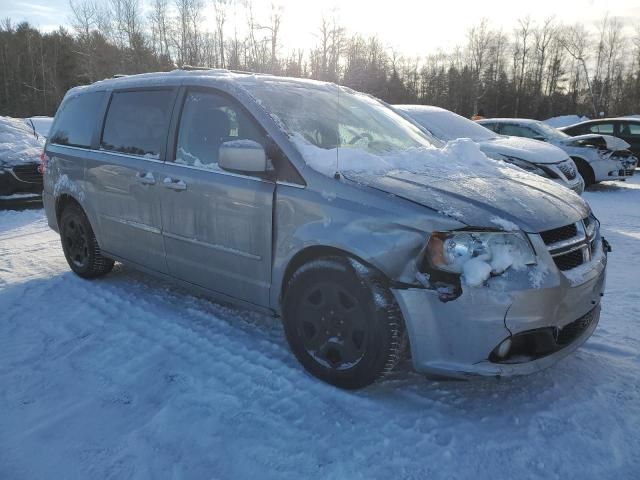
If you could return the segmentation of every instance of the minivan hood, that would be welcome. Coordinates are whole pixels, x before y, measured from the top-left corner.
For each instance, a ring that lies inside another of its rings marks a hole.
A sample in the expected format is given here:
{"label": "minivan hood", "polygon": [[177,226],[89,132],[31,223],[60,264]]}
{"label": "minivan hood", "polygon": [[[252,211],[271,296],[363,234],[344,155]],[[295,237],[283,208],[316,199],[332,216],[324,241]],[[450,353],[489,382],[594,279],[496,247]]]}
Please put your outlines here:
{"label": "minivan hood", "polygon": [[527,232],[534,233],[555,228],[576,222],[589,214],[589,208],[585,201],[568,189],[541,177],[509,167],[502,176],[471,175],[462,177],[440,178],[425,174],[419,174],[403,171],[395,171],[382,175],[348,172],[343,173],[347,179],[406,199],[430,208],[472,227],[499,229],[505,219]]}
{"label": "minivan hood", "polygon": [[575,136],[561,140],[561,143],[570,146],[592,146],[602,148],[606,148],[613,151],[624,150],[630,147],[628,143],[621,139],[613,136],[600,134],[586,134],[584,135]]}
{"label": "minivan hood", "polygon": [[551,164],[561,162],[568,159],[567,154],[561,149],[553,145],[539,141],[521,137],[501,136],[494,139],[478,142],[481,150],[488,155],[495,153],[501,155],[518,158],[532,163],[541,164]]}

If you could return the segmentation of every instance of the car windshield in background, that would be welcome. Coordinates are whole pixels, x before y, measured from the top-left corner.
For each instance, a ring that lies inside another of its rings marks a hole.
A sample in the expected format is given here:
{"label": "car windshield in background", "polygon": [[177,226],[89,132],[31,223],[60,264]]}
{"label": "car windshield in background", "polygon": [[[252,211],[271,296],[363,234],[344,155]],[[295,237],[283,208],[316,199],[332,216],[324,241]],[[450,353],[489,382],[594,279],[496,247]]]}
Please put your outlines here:
{"label": "car windshield in background", "polygon": [[551,138],[558,140],[563,140],[571,136],[561,131],[542,122],[536,122],[538,129],[543,132],[546,137]]}
{"label": "car windshield in background", "polygon": [[405,111],[420,124],[434,135],[435,137],[445,141],[453,140],[459,138],[468,138],[477,142],[489,140],[497,138],[495,133],[471,120],[465,118],[452,112],[437,110],[432,111],[416,109]]}
{"label": "car windshield in background", "polygon": [[333,85],[316,86],[299,83],[268,82],[252,83],[247,82],[245,86],[256,99],[274,116],[279,120],[286,131],[291,134],[297,143],[301,141],[323,149],[345,148],[363,150],[371,154],[378,155],[404,151],[412,148],[433,147],[428,137],[416,127],[386,106],[370,97]]}

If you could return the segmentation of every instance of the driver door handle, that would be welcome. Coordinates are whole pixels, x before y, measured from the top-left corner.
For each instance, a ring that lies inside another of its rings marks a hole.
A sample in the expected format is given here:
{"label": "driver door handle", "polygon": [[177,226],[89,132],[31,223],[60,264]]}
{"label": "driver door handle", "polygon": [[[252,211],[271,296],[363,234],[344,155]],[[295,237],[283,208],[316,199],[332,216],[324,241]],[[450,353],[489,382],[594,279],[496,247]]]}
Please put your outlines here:
{"label": "driver door handle", "polygon": [[187,189],[187,185],[183,180],[171,178],[172,177],[166,177],[163,181],[163,185],[164,187],[172,189],[178,191],[186,190]]}

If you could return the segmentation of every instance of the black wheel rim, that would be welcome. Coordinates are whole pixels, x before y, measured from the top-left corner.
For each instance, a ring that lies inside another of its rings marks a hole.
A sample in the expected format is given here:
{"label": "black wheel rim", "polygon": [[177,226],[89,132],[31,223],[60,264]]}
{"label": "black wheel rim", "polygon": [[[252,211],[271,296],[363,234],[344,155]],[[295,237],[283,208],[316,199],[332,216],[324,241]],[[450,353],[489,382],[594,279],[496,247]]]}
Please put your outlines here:
{"label": "black wheel rim", "polygon": [[341,286],[331,283],[320,283],[307,290],[301,301],[299,315],[299,334],[302,339],[305,350],[315,361],[328,368],[335,370],[343,370],[351,368],[361,361],[365,354],[368,333],[365,310],[357,298]]}
{"label": "black wheel rim", "polygon": [[86,266],[88,262],[89,252],[89,244],[87,232],[82,223],[73,217],[68,219],[65,224],[63,239],[64,244],[69,260],[77,267],[82,268]]}

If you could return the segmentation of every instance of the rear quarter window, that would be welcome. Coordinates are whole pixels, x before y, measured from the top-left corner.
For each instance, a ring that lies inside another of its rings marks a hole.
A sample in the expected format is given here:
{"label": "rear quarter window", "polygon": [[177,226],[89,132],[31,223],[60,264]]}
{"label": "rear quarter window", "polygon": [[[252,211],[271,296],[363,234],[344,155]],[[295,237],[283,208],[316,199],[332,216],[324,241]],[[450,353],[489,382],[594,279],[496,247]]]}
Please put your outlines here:
{"label": "rear quarter window", "polygon": [[105,150],[144,156],[152,158],[160,158],[162,148],[165,144],[173,104],[174,94],[173,90],[146,90],[144,91],[134,91],[114,92],[108,109],[101,141],[101,148]]}
{"label": "rear quarter window", "polygon": [[58,109],[50,135],[50,142],[54,144],[90,148],[92,143],[92,139],[102,104],[105,96],[105,92],[90,92],[67,98]]}

